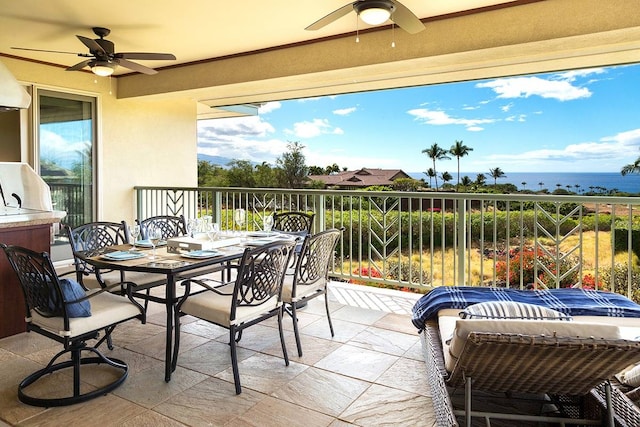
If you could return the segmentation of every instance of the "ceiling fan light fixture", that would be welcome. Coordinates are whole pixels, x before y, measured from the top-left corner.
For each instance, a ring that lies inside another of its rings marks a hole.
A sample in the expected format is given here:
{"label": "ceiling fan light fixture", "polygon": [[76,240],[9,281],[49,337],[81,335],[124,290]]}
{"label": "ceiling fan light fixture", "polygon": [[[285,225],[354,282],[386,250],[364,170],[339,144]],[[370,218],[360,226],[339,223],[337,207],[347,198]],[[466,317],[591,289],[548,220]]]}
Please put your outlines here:
{"label": "ceiling fan light fixture", "polygon": [[383,23],[390,19],[391,15],[395,9],[393,2],[382,0],[371,0],[369,1],[362,1],[353,5],[358,15],[366,24],[373,25],[378,25]]}
{"label": "ceiling fan light fixture", "polygon": [[111,62],[105,61],[95,61],[90,64],[92,72],[97,75],[103,77],[107,77],[113,74],[117,65],[117,64]]}

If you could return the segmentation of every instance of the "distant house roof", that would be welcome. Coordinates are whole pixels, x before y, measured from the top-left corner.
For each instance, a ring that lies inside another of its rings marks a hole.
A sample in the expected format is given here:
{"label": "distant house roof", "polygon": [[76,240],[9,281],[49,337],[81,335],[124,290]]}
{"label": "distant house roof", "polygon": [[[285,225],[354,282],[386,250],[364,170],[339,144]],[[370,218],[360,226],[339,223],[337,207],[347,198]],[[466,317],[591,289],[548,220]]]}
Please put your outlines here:
{"label": "distant house roof", "polygon": [[355,188],[362,188],[372,186],[390,186],[396,179],[403,178],[412,178],[400,169],[377,169],[363,168],[355,171],[344,171],[327,175],[308,175],[309,179],[323,182],[327,186],[333,186]]}

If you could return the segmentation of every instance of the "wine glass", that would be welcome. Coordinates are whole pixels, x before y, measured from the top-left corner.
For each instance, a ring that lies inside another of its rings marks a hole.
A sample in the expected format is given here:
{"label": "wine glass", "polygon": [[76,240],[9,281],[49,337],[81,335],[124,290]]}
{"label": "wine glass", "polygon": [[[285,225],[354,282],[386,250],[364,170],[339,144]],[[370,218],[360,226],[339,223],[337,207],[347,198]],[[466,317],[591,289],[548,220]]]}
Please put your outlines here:
{"label": "wine glass", "polygon": [[186,225],[187,236],[193,238],[195,232],[197,228],[197,219],[193,218],[189,218]]}
{"label": "wine glass", "polygon": [[217,223],[210,223],[207,227],[207,235],[210,240],[210,241],[214,241],[218,235],[219,233],[219,224]]}
{"label": "wine glass", "polygon": [[160,229],[153,227],[149,229],[149,233],[148,237],[153,249],[152,255],[149,259],[156,259],[156,247],[160,241],[162,237],[162,234]]}
{"label": "wine glass", "polygon": [[234,220],[240,230],[242,229],[245,222],[246,216],[246,212],[244,209],[240,208],[235,210],[234,215]]}
{"label": "wine glass", "polygon": [[273,216],[269,215],[263,217],[263,230],[268,234],[270,234],[271,231],[273,226],[274,221],[273,220]]}
{"label": "wine glass", "polygon": [[136,242],[140,233],[140,224],[136,224],[129,227],[129,232],[132,238],[132,246],[130,250],[131,251],[135,251],[136,249]]}

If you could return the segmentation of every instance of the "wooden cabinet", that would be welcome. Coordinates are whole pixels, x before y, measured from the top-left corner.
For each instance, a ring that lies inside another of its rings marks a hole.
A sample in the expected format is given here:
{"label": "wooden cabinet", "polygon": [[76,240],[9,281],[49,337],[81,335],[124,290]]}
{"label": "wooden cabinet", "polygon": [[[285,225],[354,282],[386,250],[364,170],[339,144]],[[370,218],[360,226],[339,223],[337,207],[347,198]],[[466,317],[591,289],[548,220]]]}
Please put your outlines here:
{"label": "wooden cabinet", "polygon": [[[4,252],[0,250],[0,286],[0,338],[26,331],[25,315],[26,315],[24,299],[17,276],[11,267]],[[51,224],[36,225],[0,228],[0,243],[23,246],[38,252],[50,252]]]}

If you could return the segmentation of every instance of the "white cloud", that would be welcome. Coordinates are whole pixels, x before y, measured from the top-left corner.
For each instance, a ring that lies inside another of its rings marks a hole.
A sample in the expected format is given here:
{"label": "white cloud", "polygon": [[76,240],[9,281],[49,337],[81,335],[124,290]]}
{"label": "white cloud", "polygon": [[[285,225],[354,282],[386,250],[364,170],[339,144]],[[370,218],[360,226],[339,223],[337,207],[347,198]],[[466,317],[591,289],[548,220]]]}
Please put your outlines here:
{"label": "white cloud", "polygon": [[281,108],[282,106],[281,102],[268,102],[259,107],[259,114],[266,114]]}
{"label": "white cloud", "polygon": [[504,120],[508,122],[525,122],[526,120],[526,116],[525,114],[521,114],[519,115],[513,115],[506,118]]}
{"label": "white cloud", "polygon": [[338,109],[333,111],[333,114],[338,115],[345,116],[349,115],[357,110],[357,108],[355,107],[349,107],[351,108]]}
{"label": "white cloud", "polygon": [[408,114],[414,116],[416,120],[420,121],[426,124],[435,125],[461,125],[467,127],[467,130],[476,131],[483,129],[477,125],[493,123],[497,120],[491,119],[472,119],[456,118],[449,115],[445,112],[440,110],[430,110],[423,108],[419,109],[413,109],[408,111]]}
{"label": "white cloud", "polygon": [[334,128],[327,119],[314,119],[311,121],[296,122],[293,126],[293,130],[287,129],[284,133],[292,134],[299,138],[312,138],[324,134],[344,134],[343,130],[339,128]]}
{"label": "white cloud", "polygon": [[504,112],[509,112],[509,111],[514,105],[513,103],[509,103],[499,108]]}
{"label": "white cloud", "polygon": [[280,157],[287,149],[288,142],[276,139],[266,140],[240,139],[232,141],[217,141],[206,144],[199,144],[198,149],[198,153],[212,156],[219,156],[231,159],[240,159],[258,163],[266,162],[270,164],[274,164],[276,158]]}
{"label": "white cloud", "polygon": [[286,150],[287,142],[276,139],[263,140],[275,131],[272,125],[256,116],[222,119],[202,120],[198,122],[198,153],[208,155],[247,160],[260,163],[264,161],[271,163]]}
{"label": "white cloud", "polygon": [[276,132],[271,124],[263,120],[258,116],[250,116],[248,117],[243,117],[220,119],[202,120],[198,121],[198,142],[201,144],[206,144],[211,141],[234,141],[246,138],[251,138],[266,137],[267,135]]}
{"label": "white cloud", "polygon": [[488,156],[486,160],[495,163],[509,164],[511,168],[516,168],[520,164],[531,166],[537,163],[542,164],[549,162],[569,162],[576,165],[584,165],[591,161],[600,162],[612,162],[622,165],[630,163],[630,153],[633,153],[633,161],[640,152],[640,128],[604,137],[595,142],[591,141],[568,145],[561,149],[539,149],[516,154],[496,154]]}
{"label": "white cloud", "polygon": [[[573,70],[557,74],[556,76],[561,79],[572,82],[576,80],[577,78],[581,78],[589,76],[595,74],[602,74],[607,72],[602,68],[593,68],[591,69]],[[596,81],[593,79],[588,82]]]}
{"label": "white cloud", "polygon": [[509,99],[512,98],[527,98],[533,96],[537,96],[565,101],[590,97],[591,93],[589,89],[572,85],[570,79],[560,80],[549,80],[534,76],[528,76],[526,77],[502,78],[482,83],[475,84],[477,88],[490,88],[501,98]]}

